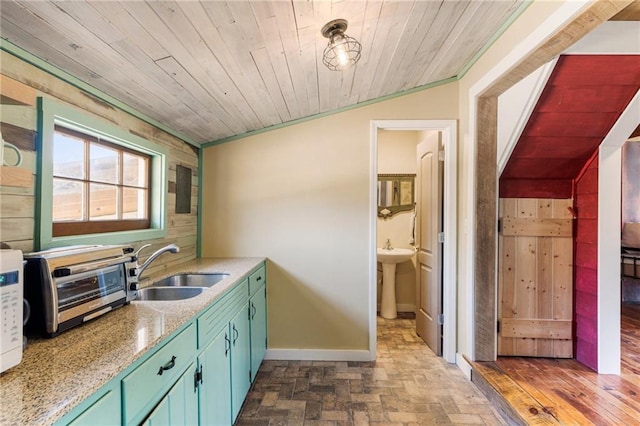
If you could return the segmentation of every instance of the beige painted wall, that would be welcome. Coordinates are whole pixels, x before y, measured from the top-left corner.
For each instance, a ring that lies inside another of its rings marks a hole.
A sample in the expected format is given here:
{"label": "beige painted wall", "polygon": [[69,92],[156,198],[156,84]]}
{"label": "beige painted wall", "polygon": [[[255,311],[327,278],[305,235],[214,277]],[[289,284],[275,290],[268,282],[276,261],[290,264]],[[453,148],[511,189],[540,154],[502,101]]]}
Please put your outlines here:
{"label": "beige painted wall", "polygon": [[375,219],[369,215],[370,137],[370,121],[377,119],[456,119],[458,112],[457,82],[409,95],[208,148],[203,149],[203,195],[202,256],[268,256],[268,285],[269,347],[280,349],[347,349],[368,350],[369,228]]}

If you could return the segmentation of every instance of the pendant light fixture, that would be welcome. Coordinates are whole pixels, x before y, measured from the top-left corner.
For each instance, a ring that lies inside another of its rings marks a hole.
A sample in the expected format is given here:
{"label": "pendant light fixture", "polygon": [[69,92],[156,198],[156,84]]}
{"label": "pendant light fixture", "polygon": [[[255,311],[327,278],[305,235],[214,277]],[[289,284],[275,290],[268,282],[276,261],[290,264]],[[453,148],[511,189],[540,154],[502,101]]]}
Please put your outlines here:
{"label": "pendant light fixture", "polygon": [[356,39],[345,34],[348,24],[347,20],[343,19],[336,19],[329,22],[322,28],[321,32],[323,36],[329,39],[329,42],[323,53],[323,62],[331,71],[341,71],[346,69],[357,63],[361,56],[361,45]]}

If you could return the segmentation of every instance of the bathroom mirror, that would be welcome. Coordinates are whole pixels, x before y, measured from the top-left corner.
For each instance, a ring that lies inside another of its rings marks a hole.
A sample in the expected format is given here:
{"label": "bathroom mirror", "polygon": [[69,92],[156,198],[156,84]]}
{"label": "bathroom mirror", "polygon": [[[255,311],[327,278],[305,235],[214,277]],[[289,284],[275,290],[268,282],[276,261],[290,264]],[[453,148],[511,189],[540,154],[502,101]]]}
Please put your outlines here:
{"label": "bathroom mirror", "polygon": [[414,207],[414,190],[415,174],[379,174],[378,177],[377,197],[378,201],[378,216],[385,218],[390,217],[399,212],[404,211],[411,211]]}

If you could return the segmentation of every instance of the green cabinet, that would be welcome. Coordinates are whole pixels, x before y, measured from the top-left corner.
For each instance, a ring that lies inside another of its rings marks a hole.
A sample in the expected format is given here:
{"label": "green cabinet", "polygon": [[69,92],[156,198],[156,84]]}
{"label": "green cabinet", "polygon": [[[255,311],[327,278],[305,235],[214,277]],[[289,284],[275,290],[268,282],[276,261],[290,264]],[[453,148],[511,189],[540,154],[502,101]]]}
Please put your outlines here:
{"label": "green cabinet", "polygon": [[123,404],[123,419],[125,424],[137,424],[147,416],[174,385],[194,360],[196,351],[196,324],[190,323],[187,327],[156,351],[122,380]]}
{"label": "green cabinet", "polygon": [[147,426],[170,425],[188,425],[227,426],[235,422],[265,354],[267,345],[266,284],[266,271],[263,264],[245,279],[229,289],[219,298],[193,318],[187,321],[181,328],[138,361],[61,419],[57,424],[79,426],[96,424],[115,425],[143,424]]}
{"label": "green cabinet", "polygon": [[194,375],[195,371],[194,364],[192,364],[165,396],[161,400],[151,413],[141,424],[148,426],[171,425],[198,425],[198,399],[197,388],[194,383]]}
{"label": "green cabinet", "polygon": [[200,386],[200,422],[204,425],[226,425],[233,424],[240,410],[250,387],[250,369],[251,361],[248,290],[248,281],[246,280],[228,294],[221,304],[215,304],[198,318],[199,336],[200,347],[206,347],[198,357],[202,371],[202,382]]}
{"label": "green cabinet", "polygon": [[214,426],[225,426],[231,424],[231,377],[230,362],[231,342],[228,323],[219,330],[217,335],[204,350],[198,358],[202,374],[202,378],[199,387],[200,424]]}
{"label": "green cabinet", "polygon": [[231,335],[231,370],[232,424],[240,411],[243,402],[249,390],[251,384],[250,369],[250,348],[249,305],[247,301],[236,314],[230,323]]}
{"label": "green cabinet", "polygon": [[251,296],[249,305],[250,313],[251,359],[251,381],[254,381],[261,363],[265,355],[267,347],[267,329],[266,324],[267,320],[266,303],[266,286],[263,285]]}
{"label": "green cabinet", "polygon": [[119,425],[121,422],[121,395],[119,383],[116,383],[104,392],[90,407],[85,410],[68,424],[71,426],[94,426],[96,423],[96,419],[100,419],[101,424],[106,425]]}

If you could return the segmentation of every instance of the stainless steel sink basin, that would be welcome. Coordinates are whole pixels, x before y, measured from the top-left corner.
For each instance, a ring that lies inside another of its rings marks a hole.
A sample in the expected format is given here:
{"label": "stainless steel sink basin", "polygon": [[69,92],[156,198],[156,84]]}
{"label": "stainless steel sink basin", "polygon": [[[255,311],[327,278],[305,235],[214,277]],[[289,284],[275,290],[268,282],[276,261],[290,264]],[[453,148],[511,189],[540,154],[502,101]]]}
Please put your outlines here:
{"label": "stainless steel sink basin", "polygon": [[178,274],[164,278],[152,284],[152,287],[210,287],[221,281],[221,280],[225,278],[230,274],[222,273],[210,273],[208,274]]}
{"label": "stainless steel sink basin", "polygon": [[143,301],[169,301],[187,299],[200,295],[207,288],[201,287],[163,287],[151,286],[139,290],[136,300]]}

